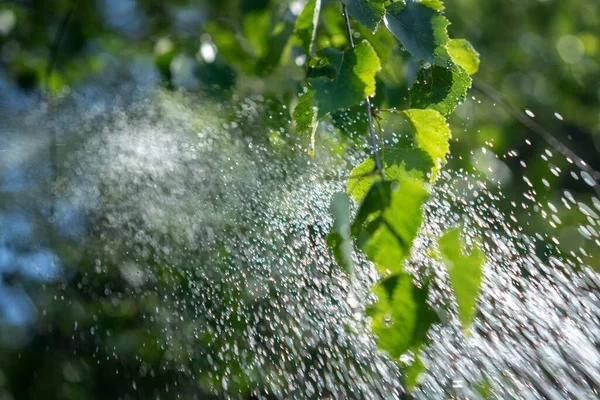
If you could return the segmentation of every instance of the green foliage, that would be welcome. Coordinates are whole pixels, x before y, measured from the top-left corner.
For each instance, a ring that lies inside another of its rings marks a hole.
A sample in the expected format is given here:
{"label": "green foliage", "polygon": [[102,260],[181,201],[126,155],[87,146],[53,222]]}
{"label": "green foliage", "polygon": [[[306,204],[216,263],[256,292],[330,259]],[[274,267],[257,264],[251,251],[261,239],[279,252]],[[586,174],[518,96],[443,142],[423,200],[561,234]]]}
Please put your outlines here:
{"label": "green foliage", "polygon": [[460,231],[457,227],[446,232],[438,241],[439,248],[442,260],[446,267],[456,298],[458,305],[458,314],[464,330],[468,329],[472,322],[476,312],[476,303],[480,288],[482,277],[482,268],[485,261],[485,256],[478,246],[475,246],[469,254],[463,254],[464,243],[460,237]]}
{"label": "green foliage", "polygon": [[314,138],[318,124],[318,117],[316,107],[313,106],[313,101],[314,91],[309,90],[301,95],[293,112],[293,118],[296,124],[297,131],[303,136],[310,134],[311,142],[311,151],[314,151]]}
{"label": "green foliage", "polygon": [[434,110],[423,110],[412,109],[401,112],[401,114],[409,124],[413,132],[416,146],[427,154],[434,162],[436,170],[442,167],[445,161],[445,157],[449,152],[449,141],[451,134],[446,121],[440,113]]}
{"label": "green foliage", "polygon": [[480,61],[478,53],[468,41],[464,39],[450,39],[447,44],[447,50],[455,64],[461,66],[470,75],[475,74],[478,70]]}
{"label": "green foliage", "polygon": [[465,99],[468,88],[471,86],[471,78],[463,68],[457,65],[447,68],[435,65],[426,68],[422,66],[420,67],[415,82],[411,88],[410,94],[411,100],[411,107],[421,109],[430,108],[438,111],[443,115],[447,115],[453,112],[456,107]]}
{"label": "green foliage", "polygon": [[402,261],[409,255],[413,240],[416,236],[421,224],[421,206],[428,195],[421,182],[407,178],[395,182],[383,181],[374,183],[369,190],[360,206],[351,231],[358,238],[357,242],[359,247],[375,265],[378,270],[384,274],[402,272]]}
{"label": "green foliage", "polygon": [[297,20],[294,33],[298,44],[304,51],[304,52],[308,58],[312,55],[313,44],[316,34],[321,6],[321,0],[310,0],[305,6]]}
{"label": "green foliage", "polygon": [[384,4],[385,0],[343,0],[347,7],[349,14],[356,20],[373,32],[377,29],[379,23],[385,14],[385,8]]}
{"label": "green foliage", "polygon": [[[428,173],[432,171],[434,165],[431,159],[426,153],[419,149],[390,148],[379,152],[380,159],[382,159],[384,176],[386,181],[399,181],[403,179],[411,178],[418,181],[425,181]],[[360,203],[374,182],[381,179],[376,170],[375,163],[372,157],[370,157],[353,169],[347,185],[347,192],[350,193],[356,202]]]}
{"label": "green foliage", "polygon": [[408,0],[396,2],[386,7],[387,13],[384,20],[386,25],[390,31],[404,46],[409,53],[418,58],[433,64],[446,66],[452,61],[445,47],[449,39],[446,29],[449,24],[448,20],[436,9],[430,7],[440,2],[430,2],[422,3]]}
{"label": "green foliage", "polygon": [[372,328],[377,337],[378,346],[389,353],[391,357],[397,360],[409,350],[417,353],[419,349],[427,340],[427,332],[430,326],[439,322],[438,315],[427,305],[427,287],[417,287],[412,281],[410,274],[402,273],[393,276],[382,281],[373,288],[373,292],[378,296],[379,301],[367,311],[372,320]]}
{"label": "green foliage", "polygon": [[323,49],[309,64],[308,79],[310,87],[315,91],[320,116],[324,115],[332,111],[350,107],[360,102],[375,93],[375,75],[380,69],[380,63],[376,53],[370,43],[364,41],[355,47],[342,52],[332,48]]}
{"label": "green foliage", "polygon": [[327,244],[333,251],[336,260],[341,267],[350,275],[353,271],[353,262],[352,258],[353,250],[352,244],[350,236],[351,232],[350,205],[350,201],[349,196],[345,193],[336,193],[331,200],[330,211],[334,220],[332,229],[327,238]]}

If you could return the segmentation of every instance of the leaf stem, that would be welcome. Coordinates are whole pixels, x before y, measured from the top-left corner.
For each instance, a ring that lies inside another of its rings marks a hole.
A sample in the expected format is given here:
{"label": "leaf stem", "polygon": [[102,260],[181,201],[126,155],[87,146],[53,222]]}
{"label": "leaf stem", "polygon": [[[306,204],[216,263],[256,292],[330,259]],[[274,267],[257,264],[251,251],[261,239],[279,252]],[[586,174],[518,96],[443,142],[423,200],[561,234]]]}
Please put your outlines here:
{"label": "leaf stem", "polygon": [[[365,100],[366,107],[369,132],[371,143],[371,150],[375,163],[376,169],[382,179],[385,179],[382,166],[379,158],[378,149],[377,139],[373,127],[373,122],[371,104],[369,97],[366,97]],[[343,13],[345,21],[346,31],[349,42],[351,48],[354,48],[354,43],[348,14],[346,5],[343,0],[341,0],[342,8]]]}

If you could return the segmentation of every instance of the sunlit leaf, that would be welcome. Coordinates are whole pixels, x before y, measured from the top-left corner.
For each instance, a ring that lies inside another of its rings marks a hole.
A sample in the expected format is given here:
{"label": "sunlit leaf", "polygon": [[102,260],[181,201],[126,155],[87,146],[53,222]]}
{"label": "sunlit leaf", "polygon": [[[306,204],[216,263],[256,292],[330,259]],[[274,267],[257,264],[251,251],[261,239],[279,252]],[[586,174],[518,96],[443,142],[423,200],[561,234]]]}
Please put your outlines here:
{"label": "sunlit leaf", "polygon": [[388,352],[391,357],[397,360],[405,353],[410,350],[417,354],[419,349],[427,340],[427,332],[432,325],[439,322],[438,315],[427,305],[427,287],[419,288],[412,281],[412,277],[404,272],[389,278],[377,284],[373,290],[379,300],[367,311],[372,319],[372,328],[377,338],[378,347]]}
{"label": "sunlit leaf", "polygon": [[463,254],[464,244],[460,236],[460,231],[457,227],[447,231],[438,241],[440,253],[443,261],[446,266],[455,295],[457,300],[459,317],[464,329],[468,329],[474,318],[476,311],[476,303],[480,288],[482,277],[482,268],[485,261],[485,255],[478,246],[474,246],[472,250],[469,254]]}
{"label": "sunlit leaf", "polygon": [[458,65],[454,65],[449,68],[434,65],[428,68],[421,67],[418,72],[415,82],[410,90],[411,107],[421,109],[430,108],[438,111],[443,115],[448,115],[465,99],[467,91],[472,82],[470,77],[464,69]]}
{"label": "sunlit leaf", "polygon": [[321,6],[321,0],[310,0],[304,7],[302,12],[296,21],[295,32],[295,37],[297,38],[299,46],[302,47],[307,57],[311,57],[312,53],[313,43],[315,38],[319,17]]}
{"label": "sunlit leaf", "polygon": [[421,224],[421,207],[428,195],[422,182],[412,179],[402,179],[398,182],[380,181],[373,184],[360,205],[351,231],[358,238],[357,243],[359,247],[375,265],[378,270],[383,273],[397,273],[402,271],[402,263],[409,254],[415,237]]}
{"label": "sunlit leaf", "polygon": [[464,39],[450,39],[447,45],[447,50],[455,63],[465,69],[468,74],[472,75],[478,71],[480,61],[478,52],[474,48],[471,43]]}
{"label": "sunlit leaf", "polygon": [[295,122],[297,131],[299,132],[301,136],[310,135],[311,141],[311,151],[314,151],[314,138],[318,125],[317,110],[313,103],[314,91],[310,90],[301,95],[295,108],[292,115]]}
{"label": "sunlit leaf", "polygon": [[330,211],[333,217],[333,227],[327,238],[328,246],[333,250],[334,256],[337,262],[347,273],[351,274],[353,270],[353,262],[352,258],[353,248],[351,239],[350,200],[349,196],[345,193],[336,193],[333,197],[330,206]]}
{"label": "sunlit leaf", "polygon": [[384,19],[386,25],[390,31],[404,46],[409,53],[418,58],[433,64],[445,66],[452,62],[446,49],[446,45],[449,39],[446,29],[449,24],[448,20],[436,9],[428,6],[440,2],[428,2],[422,3],[408,0],[395,2],[386,7],[386,15]]}
{"label": "sunlit leaf", "polygon": [[320,115],[324,115],[332,111],[356,105],[375,92],[375,74],[380,68],[379,60],[372,46],[368,42],[364,41],[355,47],[344,52],[331,48],[326,48],[310,62],[308,75],[310,84],[315,93]]}
{"label": "sunlit leaf", "polygon": [[402,111],[401,115],[408,121],[415,138],[415,143],[417,147],[427,153],[434,162],[437,169],[441,168],[449,151],[449,140],[451,136],[449,128],[445,119],[438,111],[430,109],[423,110],[413,109]]}
{"label": "sunlit leaf", "polygon": [[[421,181],[425,181],[428,173],[430,173],[434,165],[430,157],[420,149],[401,149],[391,148],[379,152],[379,156],[382,161],[385,179],[391,181],[399,181],[403,179],[410,178]],[[347,186],[347,192],[351,194],[355,201],[359,203],[372,185],[374,181],[382,179],[375,169],[375,162],[371,156],[352,170]]]}
{"label": "sunlit leaf", "polygon": [[349,14],[357,21],[373,32],[376,30],[379,23],[385,14],[384,0],[343,0],[347,7]]}

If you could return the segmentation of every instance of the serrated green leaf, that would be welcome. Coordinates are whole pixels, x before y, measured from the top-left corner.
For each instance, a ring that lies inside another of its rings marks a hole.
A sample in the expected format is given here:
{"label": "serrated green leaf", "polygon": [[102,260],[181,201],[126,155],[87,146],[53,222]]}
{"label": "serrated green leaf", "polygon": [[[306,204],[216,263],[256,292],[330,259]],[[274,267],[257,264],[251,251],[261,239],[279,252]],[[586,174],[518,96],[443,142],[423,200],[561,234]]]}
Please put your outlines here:
{"label": "serrated green leaf", "polygon": [[463,254],[464,244],[460,236],[460,229],[454,228],[447,231],[438,241],[439,248],[442,260],[446,266],[448,273],[456,298],[458,305],[459,318],[463,325],[463,329],[468,329],[474,318],[476,311],[476,303],[480,288],[482,277],[482,268],[485,261],[485,255],[478,246],[474,246],[472,250],[469,254]]}
{"label": "serrated green leaf", "polygon": [[314,145],[315,135],[318,125],[318,113],[316,108],[313,103],[314,91],[309,90],[301,95],[296,106],[293,111],[292,116],[295,122],[297,131],[303,136],[310,134],[311,143],[310,152],[314,152]]}
{"label": "serrated green leaf", "polygon": [[379,23],[385,14],[385,7],[382,0],[343,0],[350,15],[357,21],[373,32],[376,30]]}
{"label": "serrated green leaf", "polygon": [[310,62],[308,71],[309,83],[314,91],[319,110],[319,115],[324,115],[332,111],[350,107],[359,103],[369,96],[375,93],[375,75],[380,68],[379,58],[371,45],[364,41],[354,47],[344,52],[331,48],[326,48]]}
{"label": "serrated green leaf", "polygon": [[449,68],[434,65],[429,68],[421,67],[418,72],[414,83],[410,90],[411,108],[423,109],[427,108],[437,110],[443,115],[449,115],[465,99],[467,91],[471,85],[472,81],[467,72],[461,67],[457,65],[453,65]]}
{"label": "serrated green leaf", "polygon": [[444,164],[446,155],[449,153],[449,140],[451,136],[449,128],[445,119],[438,111],[430,109],[423,110],[413,109],[402,111],[401,114],[408,122],[414,134],[416,147],[428,154],[435,164],[434,174]]}
{"label": "serrated green leaf", "polygon": [[421,181],[406,178],[396,182],[380,181],[373,184],[360,205],[352,227],[352,233],[358,238],[357,243],[359,247],[375,265],[378,270],[383,273],[397,273],[402,271],[402,262],[409,254],[414,239],[421,224],[421,207],[428,195]]}
{"label": "serrated green leaf", "polygon": [[304,51],[304,52],[308,58],[312,55],[312,49],[317,29],[321,5],[321,0],[310,0],[304,7],[302,12],[297,19],[294,33],[298,44]]}
{"label": "serrated green leaf", "polygon": [[474,48],[471,43],[464,39],[450,39],[447,45],[447,49],[453,61],[458,65],[465,69],[466,72],[470,75],[475,74],[478,70],[480,61],[478,52]]}
{"label": "serrated green leaf", "polygon": [[332,198],[330,206],[330,211],[333,217],[333,224],[332,229],[327,238],[328,246],[333,250],[334,256],[337,262],[348,274],[352,274],[353,270],[353,258],[352,260],[353,249],[352,242],[350,238],[351,232],[350,209],[350,197],[345,193],[336,193]]}
{"label": "serrated green leaf", "polygon": [[397,360],[410,349],[417,354],[419,349],[427,340],[427,332],[432,325],[439,322],[438,315],[427,305],[427,288],[418,288],[412,281],[411,275],[404,273],[393,276],[377,284],[373,290],[379,300],[368,310],[368,314],[372,319],[372,328],[377,338],[378,347],[388,352],[393,359]]}
{"label": "serrated green leaf", "polygon": [[409,53],[418,58],[433,64],[448,66],[452,61],[446,49],[449,38],[446,30],[449,22],[437,9],[429,7],[427,2],[423,3],[409,0],[396,2],[387,6],[384,21],[390,31],[404,46]]}
{"label": "serrated green leaf", "polygon": [[418,0],[420,3],[425,5],[430,8],[440,11],[443,11],[445,8],[441,0]]}
{"label": "serrated green leaf", "polygon": [[[384,175],[385,179],[391,181],[399,181],[403,179],[410,178],[421,181],[425,181],[427,173],[430,173],[434,165],[432,160],[426,153],[419,149],[399,149],[391,148],[379,152],[380,159],[382,160]],[[371,156],[352,170],[347,186],[347,191],[354,199],[359,204],[373,183],[381,179],[375,168],[375,162]]]}

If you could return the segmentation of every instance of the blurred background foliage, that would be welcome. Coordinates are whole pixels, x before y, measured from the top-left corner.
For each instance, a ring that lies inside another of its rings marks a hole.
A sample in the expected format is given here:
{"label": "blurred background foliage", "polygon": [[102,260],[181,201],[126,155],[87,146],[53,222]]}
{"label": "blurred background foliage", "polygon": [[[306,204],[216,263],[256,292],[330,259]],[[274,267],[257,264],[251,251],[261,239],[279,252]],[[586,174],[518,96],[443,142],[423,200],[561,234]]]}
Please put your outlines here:
{"label": "blurred background foliage", "polygon": [[[295,20],[305,2],[288,0],[5,0],[0,2],[0,104],[6,113],[35,105],[22,99],[40,98],[58,104],[72,92],[83,91],[88,82],[107,75],[127,76],[144,75],[145,79],[174,91],[198,92],[218,100],[234,101],[256,95],[268,100],[266,110],[238,130],[241,137],[251,137],[277,149],[294,144],[288,114],[302,89],[304,59],[293,38]],[[597,246],[572,233],[589,222],[580,213],[565,211],[559,215],[562,222],[549,232],[547,216],[542,212],[548,202],[560,205],[565,189],[592,207],[594,191],[576,168],[560,157],[551,156],[557,152],[502,105],[507,103],[522,118],[534,118],[544,131],[554,136],[596,169],[600,168],[600,2],[584,0],[517,0],[495,1],[457,0],[445,4],[451,37],[468,39],[481,54],[481,64],[468,99],[451,118],[453,156],[447,169],[473,171],[498,187],[505,215],[512,216],[525,233],[547,232],[547,237],[557,237],[565,251],[588,250],[581,263],[596,267]],[[143,291],[115,266],[128,257],[128,244],[108,250],[103,238],[111,232],[87,232],[86,245],[74,252],[69,243],[54,243],[47,245],[64,258],[63,263],[77,266],[72,277],[61,282],[45,282],[24,277],[18,279],[29,295],[21,302],[34,302],[46,316],[43,326],[36,319],[11,314],[7,293],[15,289],[13,273],[4,265],[8,253],[31,239],[31,233],[19,231],[17,222],[5,212],[0,220],[0,282],[0,331],[4,332],[0,347],[0,399],[23,398],[99,398],[173,396],[184,393],[201,397],[219,396],[219,383],[206,376],[196,376],[206,394],[194,386],[169,392],[168,387],[178,382],[181,355],[169,355],[160,339],[170,322],[145,319],[176,288],[183,292],[176,298],[185,299],[189,278],[173,275],[171,269],[156,277],[151,291]],[[383,28],[373,34],[357,26],[355,36],[369,38],[383,63],[374,104],[379,108],[407,107],[410,87],[418,66],[401,51],[389,50],[394,40]],[[366,147],[366,128],[362,107],[330,117],[341,139],[330,144],[335,153],[343,151],[347,143]],[[344,48],[347,44],[338,0],[325,0],[315,46]],[[16,201],[9,186],[11,170],[0,170],[4,182],[0,189],[0,212]],[[101,327],[112,332],[100,340],[76,339],[73,324],[85,331]],[[386,140],[395,140],[403,125],[392,116],[382,115]],[[114,264],[102,277],[86,278],[90,268],[103,268],[98,259]],[[186,261],[145,254],[145,260],[158,266]],[[212,111],[233,122],[238,116],[235,109],[225,107]],[[240,381],[235,391],[251,398],[248,388],[262,385]],[[63,296],[75,307],[66,308],[50,301],[52,296]],[[535,191],[536,200],[524,208],[523,193]],[[197,258],[219,259],[221,253],[193,255]],[[165,237],[165,247],[182,245]],[[544,260],[551,255],[540,247],[538,254]],[[227,309],[228,304],[214,306],[213,311]],[[552,172],[556,167],[564,172],[558,177]],[[243,365],[231,363],[229,367],[243,369]],[[96,358],[101,355],[107,359],[100,364]],[[106,347],[98,352],[99,342]]]}

